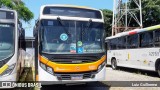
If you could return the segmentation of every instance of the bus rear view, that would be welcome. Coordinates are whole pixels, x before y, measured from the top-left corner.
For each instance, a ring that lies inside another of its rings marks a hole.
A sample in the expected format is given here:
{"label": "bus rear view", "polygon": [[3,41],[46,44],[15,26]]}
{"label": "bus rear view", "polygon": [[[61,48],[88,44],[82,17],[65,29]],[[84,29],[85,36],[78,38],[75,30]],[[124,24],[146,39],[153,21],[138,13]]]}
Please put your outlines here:
{"label": "bus rear view", "polygon": [[[106,57],[104,47],[104,30],[103,26],[104,22],[102,12],[99,10],[90,8],[74,6],[64,5],[44,5],[43,7],[42,5],[40,12],[40,16],[38,20],[34,29],[34,35],[36,39],[35,41],[37,41],[35,46],[36,60],[36,67],[38,68],[36,73],[37,75],[37,80],[40,81],[57,81],[59,82],[50,83],[52,84],[57,83],[55,84],[60,84],[67,83],[69,82],[62,82],[65,81],[81,81],[85,82],[94,81],[100,81],[105,79],[105,63]],[[44,83],[47,84],[49,83]]]}

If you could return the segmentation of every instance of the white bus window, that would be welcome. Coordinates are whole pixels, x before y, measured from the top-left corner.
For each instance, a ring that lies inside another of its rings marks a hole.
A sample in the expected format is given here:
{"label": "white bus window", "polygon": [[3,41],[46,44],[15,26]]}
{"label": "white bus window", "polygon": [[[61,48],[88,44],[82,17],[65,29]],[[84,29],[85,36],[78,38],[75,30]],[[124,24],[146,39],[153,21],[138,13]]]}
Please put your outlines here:
{"label": "white bus window", "polygon": [[117,49],[117,45],[118,41],[117,38],[115,39],[110,40],[110,49],[112,50],[116,50]]}
{"label": "white bus window", "polygon": [[140,47],[153,47],[153,32],[148,32],[140,34]]}
{"label": "white bus window", "polygon": [[155,44],[156,48],[158,46],[160,46],[160,30],[156,30],[158,31],[155,31]]}
{"label": "white bus window", "polygon": [[125,49],[126,47],[126,37],[121,37],[118,39],[118,43],[117,48],[120,49]]}
{"label": "white bus window", "polygon": [[130,48],[132,49],[133,48],[138,48],[138,44],[139,46],[138,41],[138,35],[136,34],[137,35],[128,36],[127,43],[127,48],[131,49]]}
{"label": "white bus window", "polygon": [[111,50],[110,45],[109,39],[105,44],[106,48],[106,50]]}

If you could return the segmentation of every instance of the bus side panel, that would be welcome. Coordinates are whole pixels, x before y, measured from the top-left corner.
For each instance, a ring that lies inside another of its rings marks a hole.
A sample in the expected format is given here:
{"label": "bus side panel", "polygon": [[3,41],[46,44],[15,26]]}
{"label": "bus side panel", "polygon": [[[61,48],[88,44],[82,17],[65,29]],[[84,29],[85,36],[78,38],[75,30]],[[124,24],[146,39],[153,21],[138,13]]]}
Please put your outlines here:
{"label": "bus side panel", "polygon": [[129,49],[124,51],[127,51],[128,57],[128,59],[124,65],[122,65],[120,66],[133,68],[145,70],[155,71],[155,62],[158,57],[154,56],[150,56],[149,52],[150,53],[151,52],[155,52],[159,49],[153,48],[147,48],[149,49],[145,48],[141,48],[143,49]]}
{"label": "bus side panel", "polygon": [[128,58],[127,53],[127,51],[125,50],[108,50],[107,53],[107,61],[108,59],[107,64],[110,65],[111,65],[111,62],[113,58],[116,59],[118,67],[119,66],[124,66],[128,63],[126,62]]}
{"label": "bus side panel", "polygon": [[111,65],[111,59],[114,58],[117,60],[117,65],[119,66],[133,68],[146,70],[155,71],[155,64],[156,60],[160,57],[159,54],[160,56],[159,52],[160,54],[159,50],[160,50],[159,48],[143,48],[139,49],[134,49],[118,50],[108,50],[107,55],[108,56],[107,59],[108,60],[107,64]]}
{"label": "bus side panel", "polygon": [[[138,52],[139,53],[134,53],[135,55],[136,57],[137,55],[136,59],[139,64],[140,67],[139,68],[141,69],[155,71],[155,63],[156,61],[160,56],[159,52],[160,54],[159,50],[160,50],[159,48],[141,48],[143,49],[138,49],[134,52]],[[136,64],[135,66],[137,66]]]}

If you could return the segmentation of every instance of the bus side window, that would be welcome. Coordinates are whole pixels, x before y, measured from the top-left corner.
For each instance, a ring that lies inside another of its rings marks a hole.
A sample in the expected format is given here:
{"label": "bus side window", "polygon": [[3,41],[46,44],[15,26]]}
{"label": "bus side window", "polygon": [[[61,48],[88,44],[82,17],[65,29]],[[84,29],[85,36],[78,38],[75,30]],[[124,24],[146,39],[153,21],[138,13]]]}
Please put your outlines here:
{"label": "bus side window", "polygon": [[152,47],[153,45],[153,32],[147,32],[140,34],[140,47]]}
{"label": "bus side window", "polygon": [[130,36],[126,37],[128,38],[127,41],[127,48],[138,48],[138,34]]}
{"label": "bus side window", "polygon": [[118,39],[117,48],[117,49],[121,49],[121,42],[122,44],[121,39],[123,37],[118,37],[120,38],[116,38]]}
{"label": "bus side window", "polygon": [[120,49],[126,49],[126,37],[121,37],[119,38],[118,39],[118,43],[117,48]]}
{"label": "bus side window", "polygon": [[117,38],[113,39],[111,39],[110,42],[110,49],[112,50],[116,50],[117,48]]}
{"label": "bus side window", "polygon": [[107,50],[111,50],[110,41],[109,39],[106,43],[106,48]]}
{"label": "bus side window", "polygon": [[107,50],[111,50],[109,41],[107,44]]}
{"label": "bus side window", "polygon": [[156,30],[158,31],[155,31],[155,39],[154,37],[155,41],[155,45],[156,47],[160,46],[160,30]]}

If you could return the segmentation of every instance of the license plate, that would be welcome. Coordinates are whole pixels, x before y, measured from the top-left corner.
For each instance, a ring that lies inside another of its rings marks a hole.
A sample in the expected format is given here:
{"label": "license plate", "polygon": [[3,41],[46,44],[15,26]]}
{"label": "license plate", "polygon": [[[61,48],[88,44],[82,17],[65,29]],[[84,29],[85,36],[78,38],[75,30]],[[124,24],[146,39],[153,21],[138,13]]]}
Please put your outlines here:
{"label": "license plate", "polygon": [[71,80],[82,80],[83,79],[83,75],[72,75],[71,78]]}

